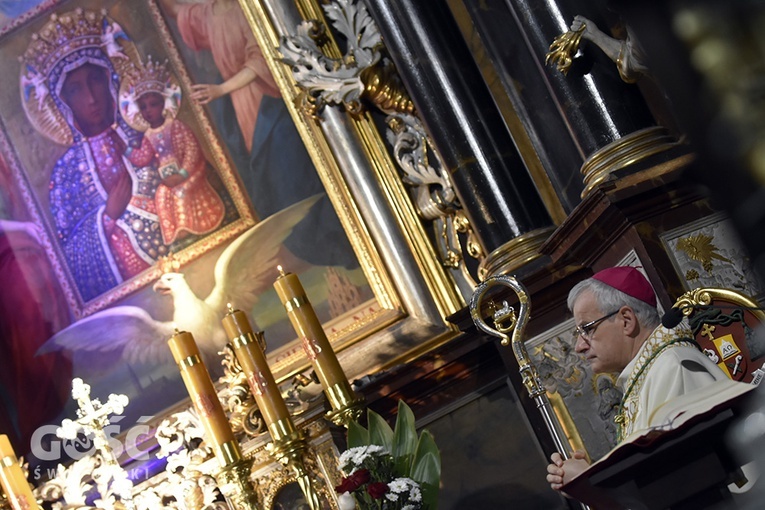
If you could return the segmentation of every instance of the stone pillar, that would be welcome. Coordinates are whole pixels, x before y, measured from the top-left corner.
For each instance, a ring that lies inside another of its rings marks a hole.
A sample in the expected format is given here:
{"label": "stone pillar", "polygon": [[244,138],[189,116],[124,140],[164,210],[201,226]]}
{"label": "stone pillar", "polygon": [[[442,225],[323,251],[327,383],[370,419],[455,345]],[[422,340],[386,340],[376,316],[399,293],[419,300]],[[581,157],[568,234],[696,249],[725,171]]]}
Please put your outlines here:
{"label": "stone pillar", "polygon": [[561,113],[557,100],[550,87],[541,61],[531,52],[524,33],[518,26],[518,21],[506,0],[446,0],[451,4],[464,5],[464,9],[455,10],[455,16],[464,16],[469,20],[461,23],[463,30],[471,30],[465,37],[478,51],[485,50],[484,66],[491,66],[502,89],[495,88],[493,93],[505,93],[513,109],[508,115],[514,114],[526,133],[533,150],[521,150],[521,155],[530,166],[537,157],[566,215],[570,214],[581,201],[581,195],[584,187],[579,170],[585,158],[583,150],[571,133],[565,117]]}
{"label": "stone pillar", "polygon": [[509,272],[529,262],[538,256],[537,248],[552,231],[552,221],[475,64],[447,6],[439,1],[405,0],[367,0],[367,5],[380,30],[387,48],[433,142],[450,172],[455,189],[476,234],[489,256],[481,263],[480,277]]}
{"label": "stone pillar", "polygon": [[[492,29],[500,17],[505,21],[503,29],[496,28],[487,36],[498,49],[506,45],[525,46],[532,59],[520,52],[511,62],[498,62],[511,77],[520,76],[524,89],[533,88],[522,98],[529,102],[523,106],[529,115],[524,121],[550,136],[550,128],[560,131],[560,119],[568,132],[568,139],[560,140],[560,147],[569,154],[568,144],[572,143],[578,149],[581,178],[584,184],[583,196],[615,172],[621,170],[625,172],[658,162],[655,156],[678,145],[667,129],[657,125],[638,87],[622,81],[615,63],[590,41],[581,40],[580,50],[566,75],[550,65],[544,65],[551,44],[558,35],[567,32],[576,15],[581,15],[591,20],[605,33],[609,33],[605,2],[585,0],[550,0],[542,2],[534,0],[463,0],[477,25]],[[565,183],[570,170],[568,165],[557,165],[549,170],[552,183]],[[549,125],[540,125],[545,113],[549,115],[554,107],[561,116]],[[539,148],[543,153],[558,150],[557,145]],[[551,104],[541,104],[544,92],[548,93]]]}

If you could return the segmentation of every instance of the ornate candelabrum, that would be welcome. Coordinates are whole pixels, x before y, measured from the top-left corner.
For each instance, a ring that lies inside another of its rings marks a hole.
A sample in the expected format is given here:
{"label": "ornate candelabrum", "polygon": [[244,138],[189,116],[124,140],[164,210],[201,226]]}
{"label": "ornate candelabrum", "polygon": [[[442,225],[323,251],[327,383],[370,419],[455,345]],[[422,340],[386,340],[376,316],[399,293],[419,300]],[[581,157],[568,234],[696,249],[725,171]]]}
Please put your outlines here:
{"label": "ornate candelabrum", "polygon": [[226,417],[214,386],[193,337],[190,333],[177,330],[168,343],[195,408],[202,422],[206,439],[212,446],[221,468],[215,477],[221,490],[231,505],[237,510],[258,510],[257,495],[250,481],[252,461],[244,458]]}
{"label": "ornate candelabrum", "polygon": [[305,432],[297,430],[295,426],[266,360],[264,352],[266,346],[263,332],[254,332],[245,314],[239,310],[234,310],[229,304],[229,311],[223,320],[223,325],[241,367],[247,378],[253,395],[273,440],[267,447],[275,459],[295,472],[296,479],[311,509],[320,510],[320,501],[309,473],[305,466],[305,456],[308,451],[308,445]]}
{"label": "ornate candelabrum", "polygon": [[250,476],[252,467],[252,461],[241,457],[239,460],[227,465],[221,465],[220,471],[214,475],[219,488],[228,501],[235,510],[259,510],[257,494],[250,480]]}
{"label": "ornate candelabrum", "polygon": [[286,310],[293,328],[300,339],[304,350],[312,364],[332,409],[326,416],[335,424],[347,427],[350,422],[359,419],[365,407],[365,401],[353,391],[315,312],[297,276],[284,270],[278,265],[280,275],[273,285]]}
{"label": "ornate candelabrum", "polygon": [[7,499],[2,487],[0,487],[0,510],[11,510],[10,504]]}

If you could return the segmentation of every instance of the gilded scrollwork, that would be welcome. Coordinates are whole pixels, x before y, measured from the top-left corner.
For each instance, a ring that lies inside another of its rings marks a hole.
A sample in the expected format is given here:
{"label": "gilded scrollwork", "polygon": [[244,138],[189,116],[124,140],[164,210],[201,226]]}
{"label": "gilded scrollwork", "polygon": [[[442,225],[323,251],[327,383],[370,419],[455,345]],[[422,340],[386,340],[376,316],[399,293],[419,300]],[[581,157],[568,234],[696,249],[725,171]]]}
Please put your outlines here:
{"label": "gilded scrollwork", "polygon": [[[424,220],[432,222],[436,236],[436,244],[439,250],[442,262],[445,266],[457,272],[456,277],[472,289],[476,284],[467,271],[464,262],[464,253],[480,261],[485,255],[457,198],[449,176],[432,145],[419,119],[413,115],[400,113],[388,115],[386,120],[388,127],[387,138],[393,149],[393,156],[402,171],[402,180],[409,186],[410,194],[419,214]],[[465,237],[465,247],[463,243],[461,237]]]}
{"label": "gilded scrollwork", "polygon": [[225,405],[233,433],[238,434],[243,432],[251,438],[266,433],[265,423],[255,401],[244,373],[235,356],[231,347],[227,344],[224,348],[221,362],[224,370],[224,375],[220,380],[224,385],[223,389],[219,392],[219,396]]}
{"label": "gilded scrollwork", "polygon": [[280,49],[284,61],[292,67],[293,74],[296,80],[306,92],[305,98],[311,98],[314,104],[310,107],[312,111],[319,111],[327,104],[344,104],[349,111],[358,112],[361,108],[361,96],[365,89],[361,74],[367,69],[374,67],[382,60],[381,46],[382,42],[380,34],[365,8],[349,0],[339,0],[324,6],[326,14],[338,31],[348,38],[348,47],[345,55],[338,59],[326,56],[319,47],[316,38],[321,31],[317,27],[318,21],[305,21],[297,26],[295,36],[282,38]]}
{"label": "gilded scrollwork", "polygon": [[386,137],[393,149],[393,156],[402,173],[402,179],[408,186],[413,203],[423,220],[432,222],[435,241],[443,263],[469,294],[476,283],[467,270],[463,253],[480,260],[485,256],[457,199],[448,174],[438,157],[393,64],[384,55],[384,47],[378,30],[363,4],[348,0],[337,0],[324,6],[327,17],[335,29],[349,42],[345,55],[339,58],[331,58],[323,53],[316,39],[317,21],[306,21],[297,26],[296,35],[282,40],[280,50],[284,61],[292,66],[293,76],[303,90],[301,109],[318,118],[325,105],[341,105],[350,113],[358,115],[370,105],[388,115]]}

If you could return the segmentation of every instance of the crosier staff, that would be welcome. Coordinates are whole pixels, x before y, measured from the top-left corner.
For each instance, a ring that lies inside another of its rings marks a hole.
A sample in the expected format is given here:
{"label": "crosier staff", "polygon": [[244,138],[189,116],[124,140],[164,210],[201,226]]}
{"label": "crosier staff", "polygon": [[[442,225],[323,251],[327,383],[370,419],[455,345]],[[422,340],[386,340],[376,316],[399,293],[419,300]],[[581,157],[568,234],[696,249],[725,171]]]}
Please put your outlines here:
{"label": "crosier staff", "polygon": [[[542,415],[543,419],[558,452],[566,459],[572,458],[573,450],[552,407],[545,390],[540,381],[538,373],[529,356],[523,340],[523,335],[530,313],[530,300],[524,286],[512,276],[501,275],[491,277],[480,284],[473,293],[469,306],[472,319],[476,326],[485,333],[500,338],[503,346],[511,345],[515,357],[518,363],[523,384]],[[504,302],[502,308],[495,309],[493,301],[489,302],[495,310],[492,316],[494,327],[488,326],[481,315],[481,308],[486,292],[491,288],[498,286],[510,287],[519,297],[519,311],[517,317],[513,307]],[[590,508],[583,504],[583,508]]]}

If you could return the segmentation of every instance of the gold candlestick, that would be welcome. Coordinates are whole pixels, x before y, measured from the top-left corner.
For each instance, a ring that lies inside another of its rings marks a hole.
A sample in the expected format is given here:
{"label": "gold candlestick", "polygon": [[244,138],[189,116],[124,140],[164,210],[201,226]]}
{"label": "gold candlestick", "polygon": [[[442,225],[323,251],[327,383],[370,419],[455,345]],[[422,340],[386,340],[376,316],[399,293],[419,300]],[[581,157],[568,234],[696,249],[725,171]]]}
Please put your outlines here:
{"label": "gold candlestick", "polygon": [[179,367],[182,378],[196,410],[204,427],[206,437],[211,444],[220,463],[223,467],[233,464],[242,458],[238,443],[235,439],[211,379],[202,359],[197,346],[191,333],[177,330],[168,343],[174,358]]}
{"label": "gold candlestick", "polygon": [[290,419],[290,414],[276,384],[275,380],[267,362],[261,346],[264,342],[264,336],[262,332],[254,333],[248,320],[242,311],[232,309],[229,304],[229,311],[223,319],[223,325],[232,346],[237,359],[247,379],[256,402],[271,434],[274,439],[287,435],[295,430]]}
{"label": "gold candlestick", "polygon": [[315,312],[298,277],[291,273],[283,271],[282,267],[278,265],[279,275],[274,283],[274,287],[284,306],[294,330],[302,342],[303,348],[311,362],[332,408],[328,416],[335,424],[347,426],[350,421],[357,420],[363,412],[364,400],[353,391]]}
{"label": "gold candlestick", "polygon": [[269,450],[278,461],[294,470],[299,484],[311,509],[320,510],[319,498],[304,464],[304,456],[307,450],[305,434],[298,431],[292,422],[290,414],[280,393],[261,346],[265,344],[263,332],[254,333],[247,318],[242,311],[233,309],[229,303],[229,311],[223,319],[223,325],[241,367],[246,376],[257,404],[266,423],[273,442]]}
{"label": "gold candlestick", "polygon": [[14,451],[7,436],[5,435],[0,435],[0,481],[7,500],[13,510],[25,510],[40,509],[21,467],[19,464]]}
{"label": "gold candlestick", "polygon": [[259,510],[257,494],[251,482],[250,478],[253,461],[249,459],[242,459],[234,463],[223,467],[219,472],[214,475],[219,488],[234,510]]}
{"label": "gold candlestick", "polygon": [[221,470],[216,476],[220,490],[236,510],[257,510],[257,496],[249,479],[252,461],[243,458],[238,442],[236,441],[213,384],[193,337],[190,333],[177,330],[168,342],[174,358],[180,369],[182,378],[195,408],[201,419],[207,440],[212,444],[216,456],[221,466]]}

